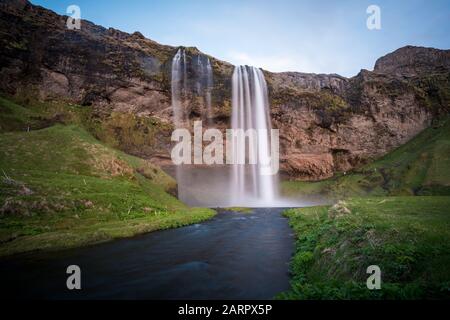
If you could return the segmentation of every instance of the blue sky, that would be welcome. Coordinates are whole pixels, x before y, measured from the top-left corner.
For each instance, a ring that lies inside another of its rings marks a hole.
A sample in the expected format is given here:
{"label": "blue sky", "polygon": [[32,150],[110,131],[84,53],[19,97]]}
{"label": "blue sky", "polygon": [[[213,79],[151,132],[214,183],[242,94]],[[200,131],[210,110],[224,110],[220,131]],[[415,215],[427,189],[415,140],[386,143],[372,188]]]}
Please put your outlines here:
{"label": "blue sky", "polygon": [[[31,0],[31,2],[51,9],[60,14],[66,14],[66,8],[73,3],[81,8],[81,17],[106,27],[112,27],[128,32],[139,31],[147,37],[163,44],[174,45],[195,46],[204,52],[223,60],[236,64],[249,64],[272,71],[293,71],[323,73],[336,73],[346,76],[355,76],[362,68],[372,70],[377,58],[405,45],[414,45],[450,49],[450,0],[372,0],[368,1],[364,0],[277,0],[135,0],[121,1],[109,0]],[[366,10],[370,4],[378,5],[381,10],[381,30],[369,30],[366,26],[367,15]]]}

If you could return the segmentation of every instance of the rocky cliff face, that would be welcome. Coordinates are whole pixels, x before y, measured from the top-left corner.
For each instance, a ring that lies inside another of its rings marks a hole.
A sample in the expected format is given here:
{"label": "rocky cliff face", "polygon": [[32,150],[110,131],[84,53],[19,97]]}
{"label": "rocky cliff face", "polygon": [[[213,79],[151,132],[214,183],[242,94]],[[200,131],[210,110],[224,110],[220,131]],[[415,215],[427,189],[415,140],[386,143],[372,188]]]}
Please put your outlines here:
{"label": "rocky cliff face", "polygon": [[[138,32],[130,34],[113,29],[107,29],[82,20],[81,30],[67,30],[65,17],[24,1],[3,0],[0,4],[0,92],[25,99],[62,100],[92,108],[95,118],[106,129],[96,132],[99,138],[127,152],[161,161],[169,157],[172,116],[170,85],[172,59],[178,48],[162,45],[145,38]],[[321,75],[292,72],[278,73],[264,72],[269,88],[273,126],[280,129],[282,162],[281,167],[284,173],[292,179],[314,180],[330,177],[337,171],[346,171],[382,155],[407,141],[431,123],[432,119],[450,110],[450,50],[410,47],[405,47],[379,59],[373,72],[363,70],[354,78],[345,78],[338,75]],[[234,66],[209,56],[213,67],[214,85],[212,92],[213,119],[218,128],[228,127],[231,110],[231,77]],[[189,83],[186,107],[191,119],[201,118],[205,103],[195,91],[195,83]],[[201,53],[195,48],[186,48],[188,64],[192,66]],[[195,68],[190,67],[187,73],[195,73]]]}
{"label": "rocky cliff face", "polygon": [[433,119],[443,113],[447,113],[450,107],[450,50],[445,51],[427,48],[405,47],[378,60],[374,72],[363,70],[355,77],[348,79],[334,75],[268,74],[272,90],[272,102],[275,125],[283,129],[282,142],[283,168],[293,176],[303,179],[327,178],[337,171],[346,171],[384,154],[406,142],[430,124]]}

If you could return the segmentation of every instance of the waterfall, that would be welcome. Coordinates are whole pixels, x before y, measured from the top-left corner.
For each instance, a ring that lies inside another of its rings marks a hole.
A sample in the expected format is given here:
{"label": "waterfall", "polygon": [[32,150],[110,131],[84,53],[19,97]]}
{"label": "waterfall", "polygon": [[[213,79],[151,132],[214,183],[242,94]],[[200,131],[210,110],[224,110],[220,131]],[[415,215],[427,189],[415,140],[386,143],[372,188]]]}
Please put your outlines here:
{"label": "waterfall", "polygon": [[204,119],[210,127],[213,125],[212,120],[211,92],[213,85],[213,73],[211,64],[210,60],[207,56],[199,55],[197,56],[196,73],[196,90],[198,96],[203,96],[205,104],[205,109],[203,113],[203,117]]}
{"label": "waterfall", "polygon": [[[188,61],[185,48],[180,48],[172,59],[172,76],[171,80],[172,92],[172,105],[174,116],[174,122],[177,127],[182,127],[184,124],[189,125],[189,118],[187,114],[187,105],[185,105],[188,100],[188,87],[190,81],[195,82],[195,88],[192,88],[196,95],[203,98],[205,107],[202,111],[202,118],[207,121],[210,126],[211,124],[212,114],[211,97],[211,93],[213,86],[213,72],[210,60],[207,56],[198,54],[191,65]],[[188,79],[188,71],[191,71],[193,79]]]}
{"label": "waterfall", "polygon": [[[271,205],[277,197],[278,189],[276,176],[264,174],[270,159],[270,138],[271,122],[269,108],[267,86],[264,76],[261,70],[253,67],[245,66],[239,66],[234,69],[232,80],[232,129],[236,130],[240,129],[245,131],[249,129],[254,129],[257,134],[254,143],[243,141],[237,143],[233,143],[233,153],[235,161],[232,165],[231,180],[231,196],[233,205],[242,205],[246,206],[250,203],[258,205],[261,204]],[[253,157],[257,159],[256,164],[241,163],[237,164],[235,159],[242,157],[249,159]],[[248,156],[246,156],[246,148],[248,145]]]}
{"label": "waterfall", "polygon": [[174,123],[176,128],[182,127],[183,123],[186,119],[185,112],[183,105],[183,97],[186,92],[187,83],[186,60],[185,50],[180,48],[177,52],[172,61],[171,89],[172,101],[173,115]]}
{"label": "waterfall", "polygon": [[[173,115],[173,120],[175,128],[182,128],[186,119],[185,109],[183,103],[187,87],[187,71],[185,49],[180,48],[172,59],[171,80],[171,92]],[[184,187],[185,181],[185,174],[183,168],[180,166],[176,166],[175,172],[178,190],[178,197],[182,200],[185,196],[185,191]]]}
{"label": "waterfall", "polygon": [[[247,66],[240,66],[235,68],[232,78],[232,109],[231,128],[246,133],[250,130],[256,138],[235,139],[237,143],[231,142],[233,160],[239,159],[238,163],[234,162],[228,167],[198,167],[182,165],[176,166],[176,177],[178,185],[178,198],[189,205],[217,207],[222,206],[245,206],[250,207],[275,206],[280,204],[278,197],[278,181],[276,176],[270,175],[266,172],[270,166],[272,141],[267,85],[262,70]],[[189,115],[193,114],[197,118],[205,119],[210,128],[214,125],[211,101],[213,85],[213,71],[210,59],[206,55],[189,53],[185,48],[180,48],[172,59],[172,103],[174,124],[176,128],[190,128]],[[202,106],[196,102],[203,101]]]}
{"label": "waterfall", "polygon": [[[213,72],[210,60],[208,57],[202,54],[191,55],[187,56],[185,48],[179,48],[172,60],[171,81],[171,92],[173,115],[173,119],[175,128],[189,128],[190,124],[189,114],[191,111],[189,104],[197,97],[203,99],[204,103],[204,107],[201,111],[202,120],[206,120],[209,126],[212,125],[211,121],[212,117],[211,94],[213,86]],[[189,203],[192,185],[189,169],[182,165],[176,167],[176,178],[178,186],[178,197],[183,201]]]}
{"label": "waterfall", "polygon": [[213,74],[212,67],[210,61],[210,60],[207,56],[206,69],[206,87],[205,98],[207,113],[208,125],[211,126],[213,125],[212,121],[213,117],[212,111],[211,100],[211,91],[213,87]]}

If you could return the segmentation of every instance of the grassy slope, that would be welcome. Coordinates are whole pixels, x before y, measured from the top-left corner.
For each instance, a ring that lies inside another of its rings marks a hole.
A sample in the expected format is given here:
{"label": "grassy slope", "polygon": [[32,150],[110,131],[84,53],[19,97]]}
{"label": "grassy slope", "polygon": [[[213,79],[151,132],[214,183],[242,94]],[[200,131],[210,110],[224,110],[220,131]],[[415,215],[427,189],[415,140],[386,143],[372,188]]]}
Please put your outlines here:
{"label": "grassy slope", "polygon": [[[286,214],[290,219],[290,223],[297,237],[296,250],[291,266],[293,277],[291,281],[292,289],[288,292],[281,294],[278,298],[289,299],[374,299],[378,298],[391,299],[450,298],[450,275],[447,270],[450,263],[450,197],[382,197],[349,199],[338,208],[331,209],[327,206],[288,210]],[[366,286],[366,268],[371,265],[377,265],[381,268],[382,276],[381,290],[368,290]],[[343,205],[351,212],[339,214]]]}
{"label": "grassy slope", "polygon": [[283,192],[287,195],[321,195],[339,198],[350,196],[364,196],[371,195],[375,196],[394,195],[450,195],[450,137],[450,120],[448,118],[425,130],[409,142],[380,159],[346,175],[338,174],[334,178],[317,182],[307,182],[287,181],[283,183]]}
{"label": "grassy slope", "polygon": [[[160,229],[175,227],[204,220],[214,215],[214,211],[207,209],[189,208],[166,192],[174,188],[175,182],[158,168],[144,160],[107,147],[92,137],[80,124],[87,111],[76,106],[42,105],[31,109],[20,106],[4,99],[0,99],[0,165],[0,205],[0,255],[10,254],[38,249],[56,249],[83,245]],[[68,125],[53,124],[60,115]],[[39,130],[33,130],[47,125],[52,126]]]}
{"label": "grassy slope", "polygon": [[[293,277],[291,291],[280,295],[281,298],[298,299],[413,298],[450,297],[450,276],[447,271],[450,260],[450,139],[450,121],[447,117],[432,127],[425,130],[412,140],[380,159],[346,175],[340,174],[331,179],[317,182],[283,182],[283,192],[289,195],[320,195],[333,199],[340,199],[359,196],[363,198],[350,198],[345,205],[352,213],[332,217],[336,210],[326,206],[291,210],[286,212],[297,236],[296,252],[291,263]],[[365,284],[367,277],[366,268],[372,264],[381,266],[383,283],[381,291],[369,291]]]}

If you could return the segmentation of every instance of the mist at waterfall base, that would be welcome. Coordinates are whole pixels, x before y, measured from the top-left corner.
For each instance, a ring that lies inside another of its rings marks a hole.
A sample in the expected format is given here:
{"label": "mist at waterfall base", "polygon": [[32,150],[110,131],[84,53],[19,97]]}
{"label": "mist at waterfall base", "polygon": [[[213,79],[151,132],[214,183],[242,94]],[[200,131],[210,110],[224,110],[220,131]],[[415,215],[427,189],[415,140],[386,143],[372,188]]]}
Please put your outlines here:
{"label": "mist at waterfall base", "polygon": [[[248,66],[236,66],[232,78],[232,105],[231,128],[244,130],[253,129],[267,134],[258,136],[256,144],[237,143],[233,144],[233,155],[252,154],[257,158],[256,164],[207,165],[179,165],[174,168],[164,168],[176,178],[178,186],[178,199],[191,206],[214,207],[295,207],[316,204],[315,200],[291,199],[280,196],[278,175],[264,175],[262,163],[267,163],[271,156],[271,123],[267,87],[264,75],[260,69]],[[206,108],[202,111],[200,117],[208,126],[212,126],[211,92],[213,87],[213,74],[209,57],[202,55],[187,55],[185,48],[180,48],[172,60],[172,104],[175,128],[189,128],[191,124],[188,103],[192,98],[204,100]]]}
{"label": "mist at waterfall base", "polygon": [[[292,198],[279,195],[275,197],[270,201],[265,201],[265,199],[253,197],[249,195],[243,196],[241,200],[237,201],[233,199],[233,191],[234,185],[231,178],[233,169],[225,165],[221,166],[217,165],[209,166],[181,165],[182,169],[178,171],[177,179],[178,185],[178,198],[188,205],[196,207],[224,208],[231,207],[247,207],[251,208],[278,207],[282,208],[310,206],[327,203],[322,197],[298,197]],[[175,167],[167,167],[164,169],[171,173],[175,176]],[[252,169],[246,168],[245,172],[250,176]]]}

